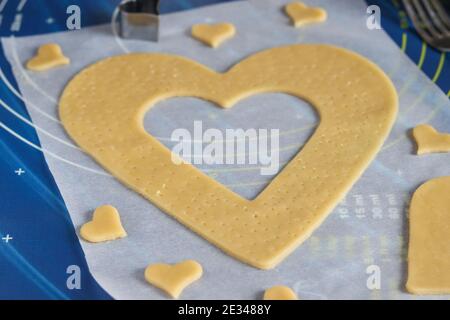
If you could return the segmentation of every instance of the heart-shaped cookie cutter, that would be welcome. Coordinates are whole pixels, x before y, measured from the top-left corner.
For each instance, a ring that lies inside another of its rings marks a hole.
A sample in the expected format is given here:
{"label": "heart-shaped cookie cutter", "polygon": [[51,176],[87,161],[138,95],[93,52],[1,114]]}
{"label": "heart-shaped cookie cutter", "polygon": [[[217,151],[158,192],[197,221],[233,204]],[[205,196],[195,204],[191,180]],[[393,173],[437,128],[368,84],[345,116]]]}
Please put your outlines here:
{"label": "heart-shaped cookie cutter", "polygon": [[134,39],[152,41],[158,41],[159,29],[159,0],[124,0],[119,5],[119,33],[120,37],[128,39]]}

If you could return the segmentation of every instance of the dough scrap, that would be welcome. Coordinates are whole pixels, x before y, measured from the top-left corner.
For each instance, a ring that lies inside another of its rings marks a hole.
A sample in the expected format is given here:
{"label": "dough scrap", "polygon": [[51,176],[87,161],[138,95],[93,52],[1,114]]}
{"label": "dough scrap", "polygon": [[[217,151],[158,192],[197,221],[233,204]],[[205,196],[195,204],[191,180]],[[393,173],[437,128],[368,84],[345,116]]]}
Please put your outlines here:
{"label": "dough scrap", "polygon": [[274,286],[270,288],[265,291],[263,299],[266,300],[298,300],[298,298],[296,294],[293,290],[288,287],[279,285],[281,286]]}
{"label": "dough scrap", "polygon": [[197,24],[192,27],[191,32],[192,36],[198,40],[206,44],[211,47],[215,48],[219,47],[222,43],[231,38],[235,36],[236,30],[233,24],[229,23],[220,23],[216,24]]}
{"label": "dough scrap", "polygon": [[[253,266],[264,269],[273,268],[310,236],[357,180],[380,149],[396,118],[398,99],[393,83],[374,63],[348,50],[327,45],[302,44],[269,49],[248,57],[224,73],[217,73],[200,64],[182,57],[157,53],[136,53],[108,58],[86,68],[70,81],[62,94],[59,107],[60,116],[63,126],[77,144],[122,182],[151,201],[156,206],[230,255]],[[177,96],[191,96],[211,101],[224,108],[231,108],[236,102],[252,95],[266,92],[283,92],[306,100],[318,110],[321,120],[315,132],[303,148],[254,200],[245,199],[219,183],[189,163],[174,164],[171,151],[143,129],[143,119],[147,110],[161,100]]]}
{"label": "dough scrap", "polygon": [[424,124],[418,126],[413,129],[413,136],[417,144],[417,154],[420,155],[429,153],[450,152],[450,134],[440,133],[436,131],[436,129],[429,125]]}
{"label": "dough scrap", "polygon": [[322,22],[327,19],[327,12],[323,8],[315,7],[310,7],[301,2],[291,2],[285,6],[285,12],[291,20],[294,26],[298,28],[308,24]]}
{"label": "dough scrap", "polygon": [[174,265],[165,264],[161,263],[149,265],[145,271],[145,279],[151,284],[165,291],[173,298],[178,298],[184,289],[191,284],[201,278],[203,272],[202,267],[199,263],[193,260],[187,260]]}
{"label": "dough scrap", "polygon": [[66,65],[70,63],[70,59],[65,56],[64,55],[61,48],[58,44],[51,43],[49,44],[45,44],[41,46],[38,50],[37,55],[29,60],[26,65],[27,69],[35,71],[45,71],[62,65]]}
{"label": "dough scrap", "polygon": [[84,224],[80,229],[80,234],[83,239],[87,241],[95,243],[113,240],[120,238],[126,237],[127,234],[122,225],[120,220],[120,216],[116,208],[110,205],[105,205],[99,207],[94,211],[92,220]]}
{"label": "dough scrap", "polygon": [[408,278],[406,287],[409,292],[415,294],[450,294],[450,176],[432,179],[428,181],[420,186],[413,195],[410,206],[409,217],[409,229]]}

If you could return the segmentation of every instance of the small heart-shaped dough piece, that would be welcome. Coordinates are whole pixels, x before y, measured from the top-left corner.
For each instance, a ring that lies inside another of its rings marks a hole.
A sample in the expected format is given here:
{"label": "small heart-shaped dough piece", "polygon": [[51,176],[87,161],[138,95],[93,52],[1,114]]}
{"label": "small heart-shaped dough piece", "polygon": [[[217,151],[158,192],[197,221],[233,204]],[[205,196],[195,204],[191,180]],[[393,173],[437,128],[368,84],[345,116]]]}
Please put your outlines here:
{"label": "small heart-shaped dough piece", "polygon": [[294,291],[288,287],[279,285],[280,286],[274,286],[270,288],[265,291],[263,299],[266,300],[298,300],[298,298]]}
{"label": "small heart-shaped dough piece", "polygon": [[450,150],[450,134],[440,133],[435,130],[432,126],[428,125],[419,125],[413,129],[413,136],[417,144],[417,153],[418,155],[430,153],[449,152]]}
{"label": "small heart-shaped dough piece", "polygon": [[151,284],[165,291],[173,298],[178,298],[184,289],[192,283],[199,279],[202,275],[203,271],[202,266],[197,262],[193,260],[186,260],[174,265],[160,263],[149,265],[145,271],[145,279]]}
{"label": "small heart-shaped dough piece", "polygon": [[123,227],[121,223],[120,216],[116,208],[110,205],[105,205],[100,207],[99,207],[94,211],[92,220],[86,223],[81,227],[80,232],[81,237],[85,240],[91,242],[102,242],[116,239],[126,237],[127,234]]}
{"label": "small heart-shaped dough piece", "polygon": [[216,48],[222,44],[225,41],[231,38],[235,35],[236,31],[234,25],[229,23],[219,23],[217,24],[197,24],[192,27],[191,32],[192,36],[197,39],[211,47]]}
{"label": "small heart-shaped dough piece", "polygon": [[321,22],[325,21],[327,18],[327,13],[324,9],[317,7],[310,7],[301,2],[293,2],[285,5],[285,11],[292,21],[295,27],[300,27],[307,24]]}
{"label": "small heart-shaped dough piece", "polygon": [[37,55],[29,60],[26,65],[27,69],[35,71],[44,71],[58,66],[70,64],[70,59],[65,56],[62,52],[61,47],[57,44],[51,43],[49,44],[45,44],[41,46],[38,50]]}

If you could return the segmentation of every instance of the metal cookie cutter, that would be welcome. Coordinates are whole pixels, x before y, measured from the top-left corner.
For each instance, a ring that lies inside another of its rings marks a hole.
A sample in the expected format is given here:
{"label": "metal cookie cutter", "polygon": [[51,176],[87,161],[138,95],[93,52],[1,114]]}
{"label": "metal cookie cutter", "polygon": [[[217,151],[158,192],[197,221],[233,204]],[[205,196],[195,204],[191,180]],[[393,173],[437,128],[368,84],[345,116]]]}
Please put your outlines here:
{"label": "metal cookie cutter", "polygon": [[127,38],[151,41],[158,41],[159,29],[159,0],[123,0],[119,6],[119,35],[123,38]]}

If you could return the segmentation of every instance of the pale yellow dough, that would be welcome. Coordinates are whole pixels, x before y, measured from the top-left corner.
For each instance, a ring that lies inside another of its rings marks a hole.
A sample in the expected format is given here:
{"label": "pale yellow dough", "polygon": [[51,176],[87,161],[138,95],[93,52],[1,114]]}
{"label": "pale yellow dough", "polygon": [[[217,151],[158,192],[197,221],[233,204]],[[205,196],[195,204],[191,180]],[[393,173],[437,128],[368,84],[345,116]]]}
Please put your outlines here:
{"label": "pale yellow dough", "polygon": [[432,179],[421,185],[415,192],[411,201],[409,215],[409,229],[408,278],[406,286],[407,290],[411,293],[418,294],[450,294],[450,176]]}
{"label": "pale yellow dough", "polygon": [[[186,226],[237,259],[259,268],[268,269],[277,265],[310,235],[322,222],[360,176],[380,149],[394,122],[397,111],[397,94],[389,78],[372,62],[348,50],[326,45],[290,45],[260,52],[240,62],[225,73],[217,73],[196,62],[177,56],[154,53],[136,53],[109,58],[84,69],[65,88],[60,101],[60,118],[69,135],[89,154],[121,181]],[[190,164],[173,164],[171,151],[143,129],[143,118],[148,109],[161,100],[177,96],[192,96],[211,101],[224,108],[231,108],[236,102],[252,95],[265,92],[283,92],[309,101],[319,112],[321,120],[314,134],[303,148],[253,201],[246,199],[228,189]]]}
{"label": "pale yellow dough", "polygon": [[292,22],[295,27],[300,27],[308,24],[322,22],[327,19],[327,13],[324,9],[317,7],[310,7],[301,2],[293,2],[285,5],[285,12],[290,18]]}
{"label": "pale yellow dough", "polygon": [[145,279],[151,284],[165,291],[173,298],[178,298],[184,289],[191,284],[201,278],[203,271],[201,265],[197,262],[193,260],[187,260],[174,265],[165,264],[161,263],[149,265],[145,271]]}
{"label": "pale yellow dough", "polygon": [[430,153],[450,152],[450,134],[440,133],[435,130],[432,126],[428,125],[419,125],[413,129],[413,136],[416,142],[417,146],[417,153],[418,155]]}
{"label": "pale yellow dough", "polygon": [[90,242],[102,242],[116,239],[126,237],[127,234],[122,225],[120,220],[120,216],[116,208],[112,206],[108,205],[103,206],[99,207],[94,211],[92,220],[84,224],[80,229],[80,234],[83,239]]}
{"label": "pale yellow dough", "polygon": [[197,24],[192,27],[191,32],[192,36],[198,40],[206,44],[211,47],[216,48],[222,44],[225,41],[235,36],[236,31],[234,25],[229,23],[219,23],[217,24]]}
{"label": "pale yellow dough", "polygon": [[298,298],[294,291],[288,287],[284,286],[275,286],[270,288],[265,291],[263,299],[266,300],[298,300]]}
{"label": "pale yellow dough", "polygon": [[61,47],[57,44],[49,43],[51,44],[46,44],[41,46],[38,50],[37,55],[29,60],[26,65],[27,69],[35,71],[43,71],[54,68],[58,66],[65,65],[69,64],[70,62],[69,58],[65,57],[62,52]]}

